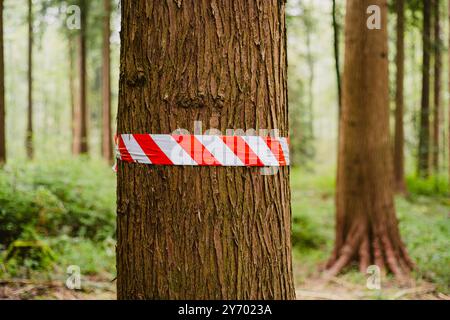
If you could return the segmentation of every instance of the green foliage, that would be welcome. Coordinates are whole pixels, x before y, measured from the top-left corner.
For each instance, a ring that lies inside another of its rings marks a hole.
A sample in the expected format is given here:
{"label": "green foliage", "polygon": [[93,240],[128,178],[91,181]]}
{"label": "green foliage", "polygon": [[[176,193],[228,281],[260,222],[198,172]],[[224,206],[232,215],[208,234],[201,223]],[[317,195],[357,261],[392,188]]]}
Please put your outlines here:
{"label": "green foliage", "polygon": [[299,217],[294,215],[292,225],[292,246],[302,249],[310,249],[308,248],[317,249],[322,247],[326,242],[326,236],[324,236],[319,224],[310,216]]}
{"label": "green foliage", "polygon": [[419,178],[415,176],[408,176],[407,181],[408,191],[412,197],[421,195],[446,198],[448,204],[450,200],[448,197],[450,193],[448,182],[448,178],[443,176],[431,176],[427,179]]}
{"label": "green foliage", "polygon": [[62,272],[65,272],[65,268],[70,265],[77,265],[81,267],[81,272],[85,275],[105,275],[110,276],[115,274],[115,240],[108,238],[102,241],[93,241],[89,239],[79,238],[72,238],[65,235],[50,239],[49,242],[54,251],[58,253],[58,265],[63,269]]}
{"label": "green foliage", "polygon": [[7,245],[17,239],[21,238],[25,229],[30,228],[42,235],[52,236],[64,234],[102,240],[114,236],[115,198],[114,191],[115,175],[105,164],[83,159],[72,160],[31,163],[25,165],[19,164],[10,165],[0,172],[0,244]]}
{"label": "green foliage", "polygon": [[7,267],[10,271],[10,273],[17,274],[19,269],[32,270],[39,270],[43,271],[48,270],[52,267],[53,263],[56,259],[56,256],[52,249],[45,243],[41,241],[28,241],[16,240],[11,244],[6,252],[5,261]]}
{"label": "green foliage", "polygon": [[449,292],[450,276],[449,268],[450,264],[450,251],[448,250],[450,243],[449,237],[450,233],[450,222],[448,216],[450,209],[450,203],[445,204],[435,198],[421,196],[417,196],[406,199],[398,198],[396,202],[397,206],[397,215],[400,222],[400,228],[402,236],[412,258],[418,266],[416,273],[417,277],[424,278],[437,284],[442,291]]}
{"label": "green foliage", "polygon": [[[449,237],[450,233],[450,205],[445,182],[439,185],[439,190],[446,190],[437,195],[434,179],[422,180],[409,177],[408,180],[409,196],[405,198],[399,197],[396,200],[397,215],[401,234],[410,255],[417,266],[414,277],[435,283],[440,291],[446,293],[450,292],[450,274],[448,266],[450,265]],[[313,175],[302,170],[294,169],[291,173],[292,199],[293,230],[294,256],[305,271],[301,273],[299,281],[317,272],[317,267],[326,260],[331,252],[334,240],[334,181],[332,172],[319,175]],[[365,281],[364,277],[355,277],[355,281]]]}
{"label": "green foliage", "polygon": [[38,162],[23,164],[9,164],[0,171],[0,274],[5,273],[10,276],[28,276],[31,271],[49,272],[55,269],[64,274],[66,266],[74,264],[80,266],[84,274],[114,273],[115,197],[115,175],[109,167],[102,162],[79,158],[78,159]]}

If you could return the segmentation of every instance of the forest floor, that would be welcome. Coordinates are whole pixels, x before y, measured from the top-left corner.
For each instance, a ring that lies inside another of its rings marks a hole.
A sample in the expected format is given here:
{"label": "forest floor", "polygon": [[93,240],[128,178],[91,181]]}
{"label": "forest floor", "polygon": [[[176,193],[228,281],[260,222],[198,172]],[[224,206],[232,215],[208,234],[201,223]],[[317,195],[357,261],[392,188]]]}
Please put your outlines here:
{"label": "forest floor", "polygon": [[[350,268],[343,274],[324,283],[319,271],[331,252],[334,238],[334,181],[332,169],[328,174],[322,170],[321,175],[292,169],[291,183],[292,187],[293,240],[293,265],[297,299],[322,299],[326,300],[347,299],[450,299],[450,253],[448,249],[450,242],[450,200],[447,193],[447,186],[438,186],[432,181],[418,181],[408,178],[409,196],[396,198],[396,204],[401,234],[411,256],[417,265],[417,269],[411,276],[409,283],[398,284],[391,276],[381,276],[381,288],[376,290],[366,288],[369,275],[359,273],[355,268]],[[48,238],[49,246],[53,247],[52,243],[56,243],[63,249],[59,249],[57,265],[64,266],[70,265],[74,261],[83,267],[81,290],[71,290],[66,287],[65,280],[67,276],[63,267],[46,273],[35,273],[24,277],[15,275],[5,269],[2,277],[2,265],[0,260],[0,299],[116,299],[114,242],[98,243],[89,239],[64,237]],[[107,181],[107,188],[114,188],[114,182]],[[113,201],[107,199],[106,203]]]}
{"label": "forest floor", "polygon": [[[383,282],[380,290],[371,290],[366,287],[364,276],[353,274],[351,276],[343,275],[324,282],[319,275],[306,279],[296,286],[296,296],[298,300],[365,300],[378,299],[397,300],[402,299],[437,300],[450,300],[450,295],[440,292],[434,284],[423,280],[418,282],[414,280],[407,284],[400,285],[392,279]],[[91,277],[83,280],[81,290],[71,290],[66,287],[64,281],[40,281],[22,280],[0,281],[0,299],[26,300],[30,299],[61,300],[116,300],[116,289],[114,281],[97,277]],[[294,264],[294,270],[297,276],[308,273],[307,269],[302,271],[300,260]]]}

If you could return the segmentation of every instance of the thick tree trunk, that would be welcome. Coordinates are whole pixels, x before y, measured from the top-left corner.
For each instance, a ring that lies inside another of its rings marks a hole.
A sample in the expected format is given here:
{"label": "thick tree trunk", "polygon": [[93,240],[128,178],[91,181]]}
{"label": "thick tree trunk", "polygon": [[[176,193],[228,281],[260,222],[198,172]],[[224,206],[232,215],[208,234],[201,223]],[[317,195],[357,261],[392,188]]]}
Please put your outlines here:
{"label": "thick tree trunk", "polygon": [[400,193],[406,193],[406,186],[404,174],[404,124],[403,120],[404,112],[404,62],[405,58],[404,49],[404,0],[396,0],[397,21],[396,58],[396,99],[395,122],[394,153],[394,168],[395,190]]}
{"label": "thick tree trunk", "polygon": [[434,173],[438,175],[439,169],[440,134],[441,110],[441,82],[442,76],[441,41],[440,34],[441,30],[440,21],[440,7],[439,0],[433,0],[434,10],[434,98],[433,121],[433,134],[432,163]]}
{"label": "thick tree trunk", "polygon": [[[345,55],[343,85],[343,106],[341,118],[341,161],[338,186],[336,238],[334,252],[327,265],[326,276],[334,276],[354,260],[359,262],[360,270],[364,273],[369,265],[374,264],[391,271],[398,276],[405,276],[413,265],[400,238],[393,199],[393,169],[389,133],[388,61],[387,34],[387,0],[347,0]],[[369,30],[366,26],[366,9],[371,4],[379,5],[382,11],[382,30]]]}
{"label": "thick tree trunk", "polygon": [[105,160],[111,161],[113,157],[112,150],[112,141],[111,118],[111,110],[110,69],[110,28],[111,0],[104,0],[104,10],[103,33],[103,46],[102,57],[103,61],[102,65],[102,95],[103,99],[102,122],[102,155]]}
{"label": "thick tree trunk", "polygon": [[32,0],[28,0],[28,72],[27,76],[28,84],[28,103],[27,120],[26,143],[26,152],[28,159],[32,159],[34,154],[33,141],[33,99],[32,95],[33,87],[33,73],[32,75],[33,67],[33,25],[32,4]]}
{"label": "thick tree trunk", "polygon": [[0,166],[6,162],[6,135],[5,124],[6,120],[5,113],[5,101],[4,78],[4,53],[3,30],[3,0],[0,0]]}
{"label": "thick tree trunk", "polygon": [[[289,169],[283,166],[275,175],[261,175],[258,169],[247,167],[186,167],[150,166],[118,161],[117,256],[118,299],[295,299],[291,262]],[[269,129],[278,128],[283,136],[288,135],[285,10],[285,1],[227,0],[200,1],[192,0],[163,2],[140,0],[122,0],[121,63],[118,120],[118,133],[169,133],[181,127],[193,131],[194,121],[198,120],[225,133],[225,129]]]}
{"label": "thick tree trunk", "polygon": [[422,93],[420,119],[419,138],[418,163],[418,174],[422,177],[427,177],[429,174],[430,146],[429,148],[430,140],[430,64],[431,42],[431,0],[423,0],[423,55],[422,78]]}
{"label": "thick tree trunk", "polygon": [[332,17],[334,37],[334,51],[335,65],[337,85],[339,115],[341,111],[342,99],[341,77],[340,64],[340,52],[339,48],[340,44],[340,28],[339,24],[337,20],[337,9],[336,0],[332,0]]}
{"label": "thick tree trunk", "polygon": [[78,109],[75,113],[76,118],[75,133],[76,133],[74,153],[77,154],[84,154],[88,153],[87,119],[87,77],[86,62],[87,58],[86,47],[87,9],[88,11],[86,0],[80,0],[81,16],[81,28],[78,37],[78,73],[79,77],[78,96]]}

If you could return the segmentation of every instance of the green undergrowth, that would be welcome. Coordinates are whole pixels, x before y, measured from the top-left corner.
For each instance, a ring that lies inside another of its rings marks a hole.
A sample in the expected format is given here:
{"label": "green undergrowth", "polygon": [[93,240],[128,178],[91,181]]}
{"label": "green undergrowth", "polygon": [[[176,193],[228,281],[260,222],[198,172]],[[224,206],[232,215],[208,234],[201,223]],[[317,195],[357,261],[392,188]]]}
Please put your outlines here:
{"label": "green undergrowth", "polygon": [[[414,275],[417,279],[422,279],[434,283],[440,291],[448,293],[450,281],[450,253],[449,249],[450,233],[450,204],[447,183],[444,178],[438,179],[438,192],[436,188],[436,179],[432,178],[426,180],[411,177],[407,179],[409,193],[406,197],[396,196],[396,206],[401,234],[411,256],[417,265]],[[332,250],[334,238],[334,172],[319,175],[312,173],[306,173],[298,169],[293,169],[291,175],[292,197],[294,259],[297,267],[296,280],[300,283],[317,272],[318,268],[325,262]],[[364,277],[351,275],[356,271],[349,269],[350,279],[357,281],[365,281]]]}

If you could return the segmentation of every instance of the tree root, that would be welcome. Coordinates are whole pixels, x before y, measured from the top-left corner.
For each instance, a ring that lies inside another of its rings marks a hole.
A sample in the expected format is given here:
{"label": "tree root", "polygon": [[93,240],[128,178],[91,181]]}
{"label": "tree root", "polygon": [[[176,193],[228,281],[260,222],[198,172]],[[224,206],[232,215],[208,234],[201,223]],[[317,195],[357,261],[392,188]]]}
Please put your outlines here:
{"label": "tree root", "polygon": [[390,227],[382,224],[378,224],[379,227],[370,226],[370,228],[367,227],[368,223],[360,223],[354,222],[341,247],[335,247],[332,255],[325,266],[325,270],[323,275],[325,279],[330,279],[338,275],[345,268],[353,262],[358,262],[361,273],[366,273],[367,268],[371,265],[375,265],[379,267],[383,273],[390,272],[399,280],[407,280],[411,271],[416,267],[407,253],[406,249],[398,234],[396,223]]}

